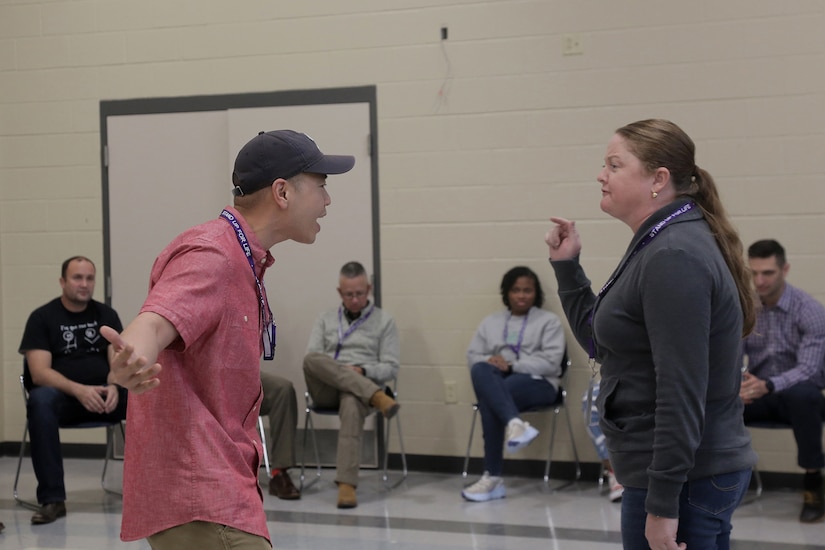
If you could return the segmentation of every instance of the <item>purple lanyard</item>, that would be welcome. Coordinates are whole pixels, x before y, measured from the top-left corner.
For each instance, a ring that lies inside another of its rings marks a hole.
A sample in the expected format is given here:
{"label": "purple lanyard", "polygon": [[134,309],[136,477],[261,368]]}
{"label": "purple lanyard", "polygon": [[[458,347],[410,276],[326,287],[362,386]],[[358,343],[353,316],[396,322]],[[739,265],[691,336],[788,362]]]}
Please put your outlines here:
{"label": "purple lanyard", "polygon": [[520,350],[522,343],[525,330],[529,315],[529,309],[524,317],[521,328],[519,334],[517,344],[515,347],[511,344],[507,343],[508,341],[508,329],[509,323],[512,318],[512,311],[510,313],[507,320],[504,325],[503,336],[504,341],[507,345],[515,354],[517,361],[520,357]]}
{"label": "purple lanyard", "polygon": [[591,328],[591,335],[589,345],[589,356],[591,360],[595,360],[595,342],[592,332],[592,328],[595,311],[600,301],[612,287],[628,265],[633,257],[651,242],[654,238],[658,236],[663,229],[679,216],[688,212],[697,205],[692,201],[680,207],[665,218],[653,226],[646,236],[637,244],[625,260],[614,273],[601,289],[598,294],[596,302],[595,302],[588,321]]}
{"label": "purple lanyard", "polygon": [[272,312],[268,305],[264,286],[258,277],[256,272],[254,259],[248,241],[242,228],[234,215],[224,209],[221,213],[221,217],[227,221],[234,229],[238,241],[245,254],[251,268],[256,283],[258,296],[260,301],[260,318],[261,324],[264,329],[262,333],[262,341],[264,349],[264,360],[272,360],[274,357],[274,349],[276,345],[276,329]]}
{"label": "purple lanyard", "polygon": [[589,363],[591,370],[591,377],[588,386],[585,413],[586,423],[589,423],[589,416],[592,409],[593,395],[595,380],[598,374],[595,361],[596,351],[595,338],[593,332],[594,313],[600,302],[626,268],[632,258],[647,245],[667,226],[677,217],[691,210],[696,206],[694,202],[690,201],[673,212],[665,218],[653,226],[646,236],[640,241],[601,289],[591,311],[588,323],[591,328],[591,334],[589,340]]}
{"label": "purple lanyard", "polygon": [[374,310],[374,305],[365,313],[364,313],[350,325],[346,331],[343,330],[343,306],[339,306],[338,313],[338,341],[335,352],[334,359],[337,360],[342,349],[344,340],[349,336],[362,324],[367,320]]}

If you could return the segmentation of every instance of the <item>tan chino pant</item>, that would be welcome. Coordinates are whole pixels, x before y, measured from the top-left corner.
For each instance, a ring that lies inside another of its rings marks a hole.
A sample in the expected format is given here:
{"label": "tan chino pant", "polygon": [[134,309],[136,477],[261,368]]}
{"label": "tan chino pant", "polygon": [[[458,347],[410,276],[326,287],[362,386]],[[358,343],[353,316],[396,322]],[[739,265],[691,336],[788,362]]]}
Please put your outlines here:
{"label": "tan chino pant", "polygon": [[270,462],[272,469],[285,469],[295,466],[295,442],[297,426],[297,402],[295,390],[291,382],[279,376],[262,371],[261,378],[264,396],[261,406],[261,414],[269,417],[271,451],[269,455]]}
{"label": "tan chino pant", "polygon": [[316,406],[324,408],[338,408],[341,427],[338,436],[336,463],[336,482],[357,486],[361,455],[361,444],[364,421],[370,410],[369,402],[373,395],[381,388],[370,379],[350,369],[344,368],[341,363],[323,353],[309,353],[304,360],[303,369],[308,391]]}
{"label": "tan chino pant", "polygon": [[164,530],[147,538],[150,546],[153,550],[175,550],[186,549],[211,550],[270,550],[272,547],[266,539],[256,535],[227,526],[203,521],[194,521]]}

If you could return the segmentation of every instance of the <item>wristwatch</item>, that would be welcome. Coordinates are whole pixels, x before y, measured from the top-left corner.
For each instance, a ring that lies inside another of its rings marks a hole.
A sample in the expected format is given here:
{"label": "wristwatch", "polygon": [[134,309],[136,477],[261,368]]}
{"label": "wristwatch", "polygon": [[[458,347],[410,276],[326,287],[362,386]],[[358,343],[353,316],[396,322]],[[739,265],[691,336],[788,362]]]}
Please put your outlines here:
{"label": "wristwatch", "polygon": [[765,379],[765,384],[767,388],[769,394],[774,392],[775,388],[774,384],[771,379]]}

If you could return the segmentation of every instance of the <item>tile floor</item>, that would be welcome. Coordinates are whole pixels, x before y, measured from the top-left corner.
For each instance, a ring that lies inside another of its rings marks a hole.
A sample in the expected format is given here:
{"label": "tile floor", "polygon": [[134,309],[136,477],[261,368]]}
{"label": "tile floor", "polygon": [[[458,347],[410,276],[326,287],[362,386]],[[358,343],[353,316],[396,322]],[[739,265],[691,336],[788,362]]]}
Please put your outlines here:
{"label": "tile floor", "polygon": [[[332,471],[326,469],[320,481],[308,489],[300,501],[282,501],[267,495],[264,504],[275,549],[364,550],[463,549],[494,550],[604,550],[621,548],[619,530],[620,505],[610,503],[595,482],[581,482],[559,490],[548,489],[538,479],[508,478],[506,499],[485,503],[468,503],[459,496],[465,481],[462,476],[411,472],[407,480],[391,491],[384,490],[378,471],[364,469],[358,493],[359,507],[341,511],[334,508],[337,494]],[[0,519],[7,527],[0,537],[2,550],[89,549],[149,549],[147,542],[124,543],[119,540],[121,498],[103,492],[98,483],[102,465],[100,460],[66,459],[68,516],[46,526],[31,526],[31,511],[16,504],[11,497],[17,458],[0,457]],[[825,550],[825,523],[803,525],[796,521],[802,497],[794,492],[766,492],[759,501],[742,506],[734,516],[734,550],[797,550],[808,549]],[[29,460],[25,459],[20,491],[22,496],[34,495],[34,480]],[[117,486],[120,463],[115,462],[110,482]],[[559,485],[561,481],[553,480],[551,486]]]}

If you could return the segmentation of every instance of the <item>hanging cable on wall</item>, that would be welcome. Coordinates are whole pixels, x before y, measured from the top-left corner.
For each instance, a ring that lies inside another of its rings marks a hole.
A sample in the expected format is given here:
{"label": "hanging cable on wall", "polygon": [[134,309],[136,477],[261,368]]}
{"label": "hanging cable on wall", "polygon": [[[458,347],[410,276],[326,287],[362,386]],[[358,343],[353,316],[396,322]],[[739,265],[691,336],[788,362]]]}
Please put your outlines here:
{"label": "hanging cable on wall", "polygon": [[445,45],[448,34],[448,29],[446,26],[441,28],[441,36],[440,45],[442,53],[446,66],[445,76],[435,97],[432,109],[432,113],[437,113],[448,104],[450,87],[453,76],[452,73],[451,61]]}

